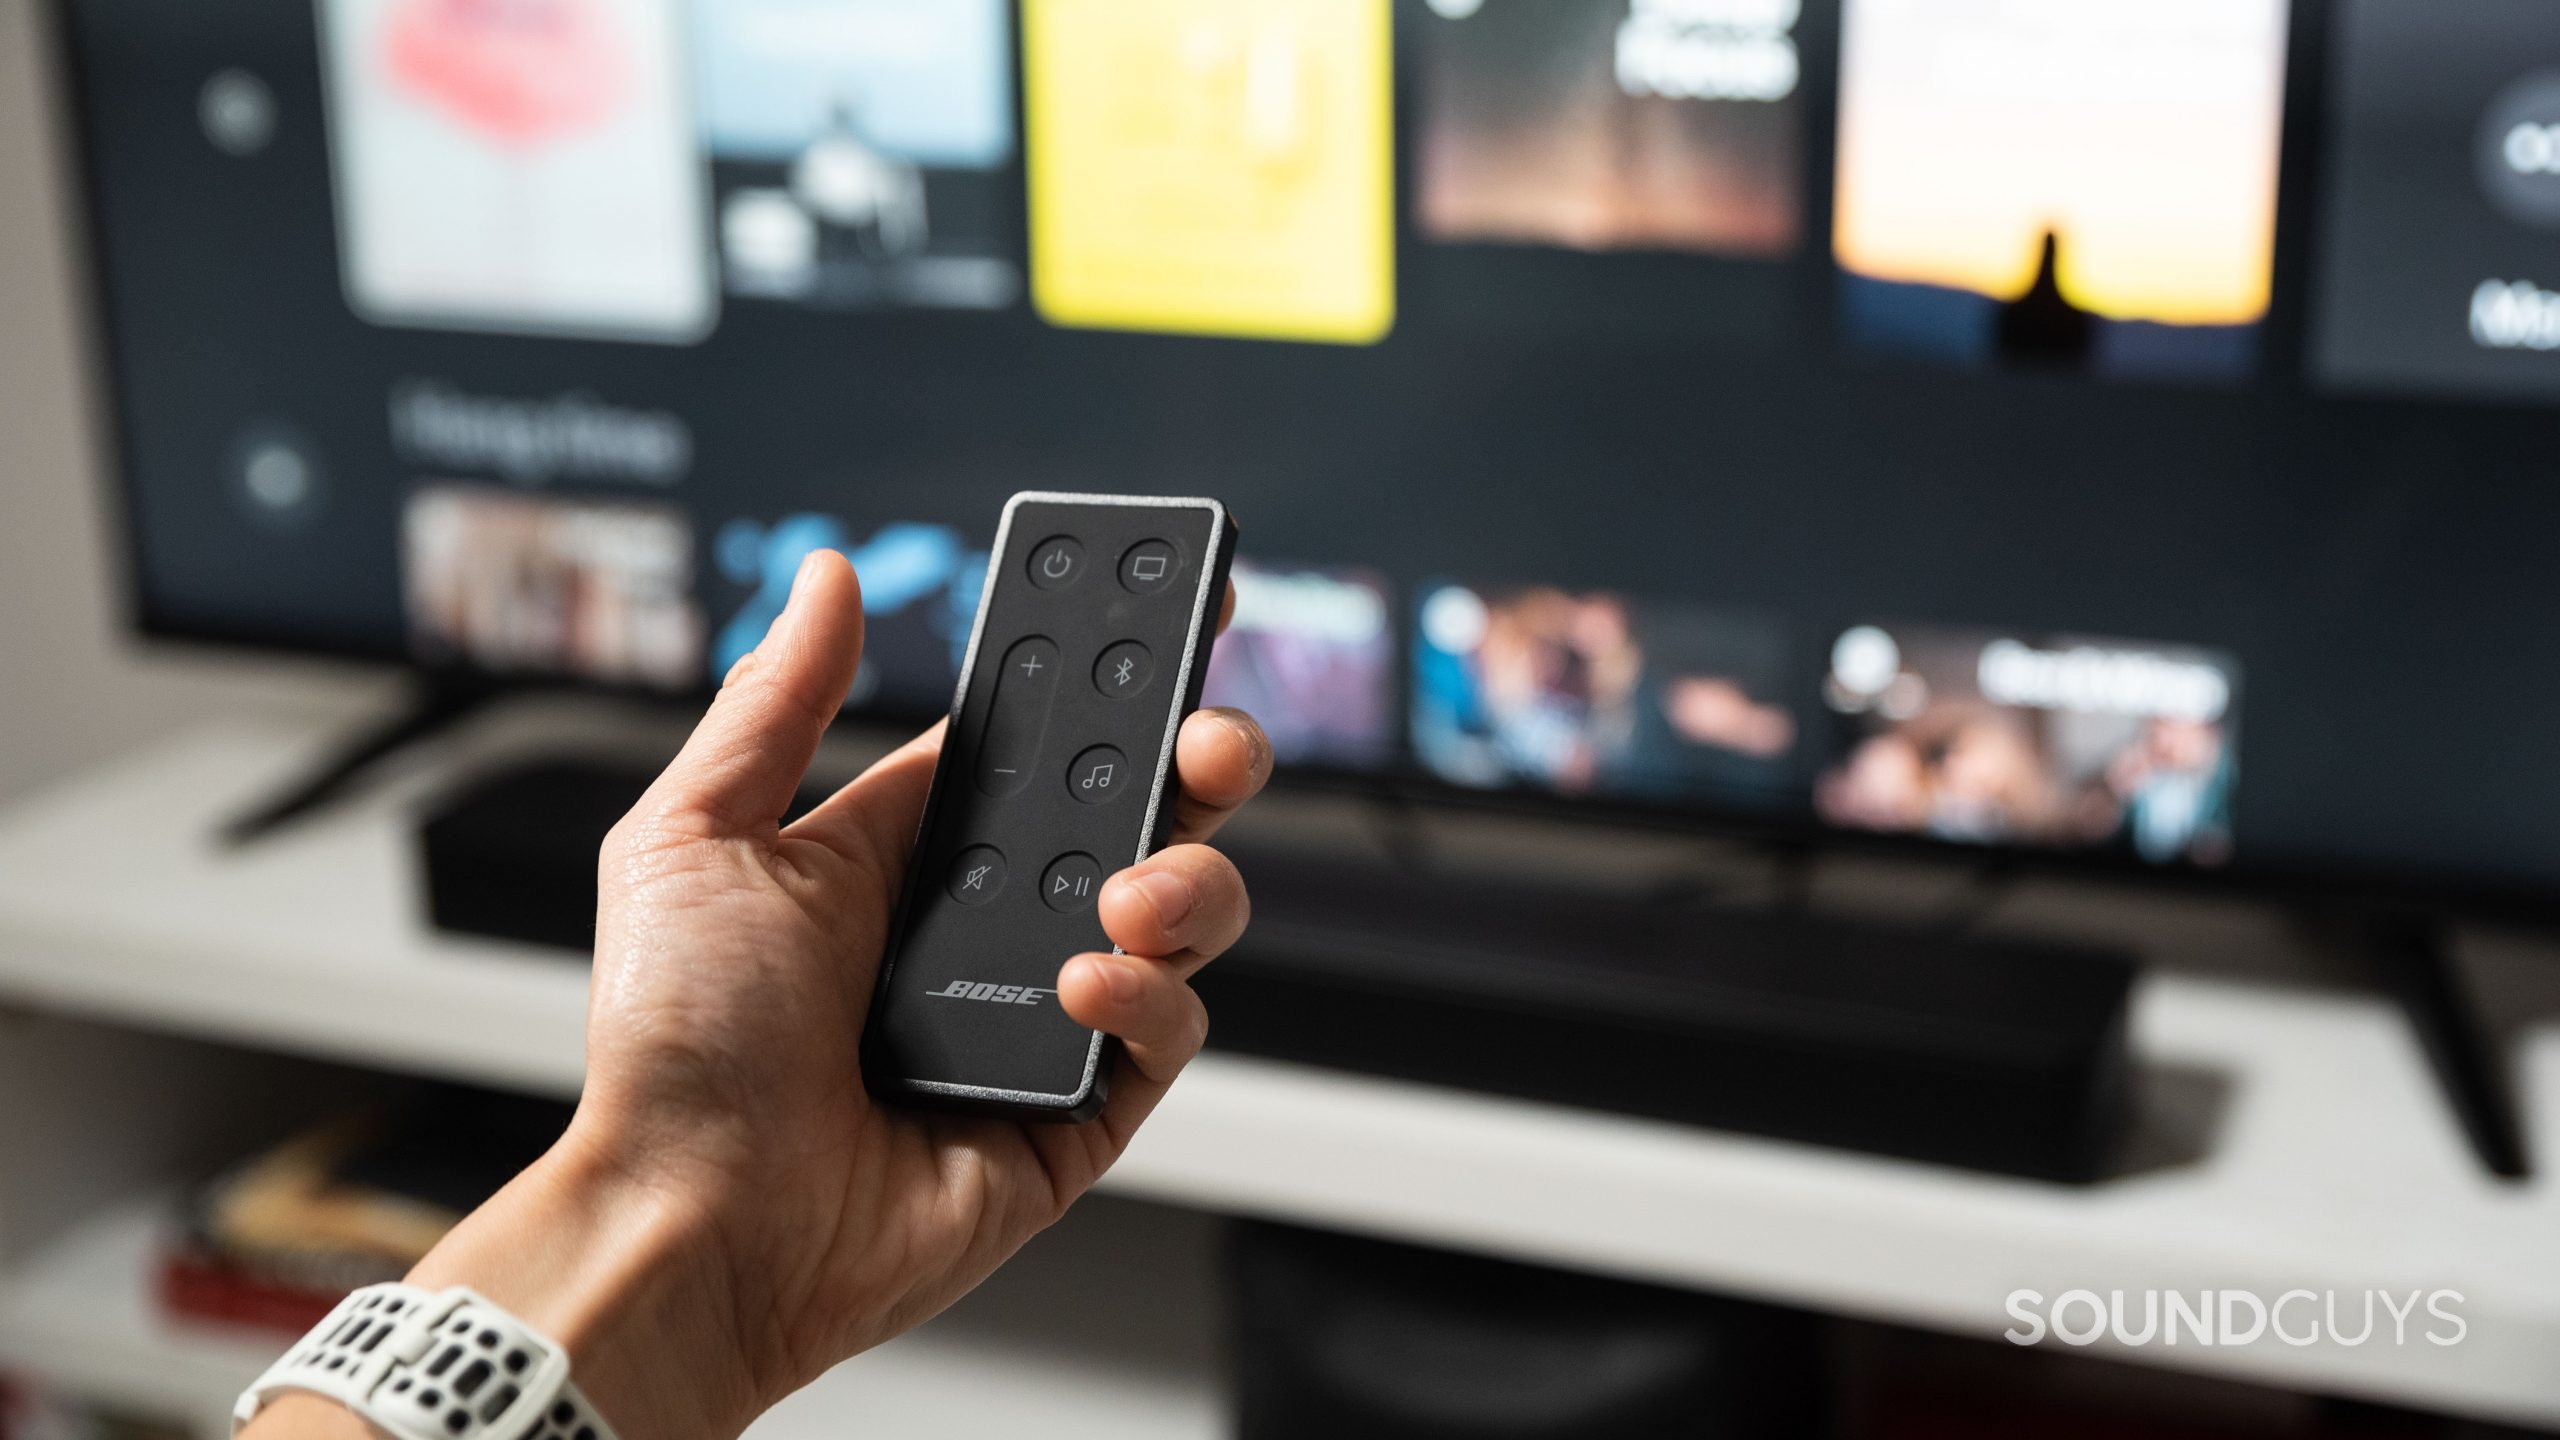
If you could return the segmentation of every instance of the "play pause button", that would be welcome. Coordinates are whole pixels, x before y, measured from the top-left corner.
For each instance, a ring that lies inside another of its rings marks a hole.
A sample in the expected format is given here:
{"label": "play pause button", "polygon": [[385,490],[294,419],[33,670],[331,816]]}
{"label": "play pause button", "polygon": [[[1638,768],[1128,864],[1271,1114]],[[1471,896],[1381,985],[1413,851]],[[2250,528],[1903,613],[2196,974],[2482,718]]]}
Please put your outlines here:
{"label": "play pause button", "polygon": [[1103,878],[1102,868],[1092,856],[1075,851],[1054,859],[1044,874],[1041,886],[1042,899],[1054,911],[1070,913],[1089,909],[1094,903]]}

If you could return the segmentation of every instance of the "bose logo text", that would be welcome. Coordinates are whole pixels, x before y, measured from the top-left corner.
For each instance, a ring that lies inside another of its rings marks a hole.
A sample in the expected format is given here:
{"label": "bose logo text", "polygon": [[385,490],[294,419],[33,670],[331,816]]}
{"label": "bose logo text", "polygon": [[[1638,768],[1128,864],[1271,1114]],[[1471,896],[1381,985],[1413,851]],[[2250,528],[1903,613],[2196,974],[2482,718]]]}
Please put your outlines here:
{"label": "bose logo text", "polygon": [[1040,1003],[1041,997],[1055,993],[1053,989],[955,980],[941,989],[929,993],[933,996],[1001,1004],[1031,1005]]}

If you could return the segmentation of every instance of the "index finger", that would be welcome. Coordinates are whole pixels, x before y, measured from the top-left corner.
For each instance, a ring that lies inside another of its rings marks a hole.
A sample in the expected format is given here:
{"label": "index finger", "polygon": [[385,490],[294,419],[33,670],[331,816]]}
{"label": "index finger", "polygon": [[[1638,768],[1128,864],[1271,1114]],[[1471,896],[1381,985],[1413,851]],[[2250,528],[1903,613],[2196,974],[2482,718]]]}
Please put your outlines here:
{"label": "index finger", "polygon": [[1187,717],[1176,739],[1175,766],[1179,783],[1169,844],[1204,842],[1267,783],[1273,768],[1272,748],[1258,723],[1245,711],[1212,706]]}

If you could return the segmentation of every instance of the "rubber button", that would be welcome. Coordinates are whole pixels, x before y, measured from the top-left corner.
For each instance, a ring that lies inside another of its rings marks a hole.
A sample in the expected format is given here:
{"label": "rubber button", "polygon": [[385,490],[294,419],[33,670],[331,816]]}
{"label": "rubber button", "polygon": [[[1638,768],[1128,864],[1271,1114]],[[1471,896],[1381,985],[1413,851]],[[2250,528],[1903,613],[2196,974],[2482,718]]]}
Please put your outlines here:
{"label": "rubber button", "polygon": [[1036,767],[1057,690],[1062,664],[1058,647],[1044,636],[1024,637],[1007,650],[1001,661],[978,754],[977,787],[989,796],[1010,796],[1027,786]]}
{"label": "rubber button", "polygon": [[1058,535],[1042,541],[1032,549],[1026,561],[1028,577],[1036,587],[1046,590],[1064,590],[1082,578],[1086,563],[1083,548],[1073,537]]}
{"label": "rubber button", "polygon": [[1113,698],[1127,698],[1143,693],[1152,677],[1152,656],[1146,646],[1134,640],[1125,640],[1108,646],[1098,658],[1093,673],[1095,688],[1104,695]]}
{"label": "rubber button", "polygon": [[1069,767],[1065,778],[1070,794],[1083,804],[1102,804],[1114,799],[1133,784],[1125,756],[1114,747],[1103,745],[1091,747],[1079,753]]}
{"label": "rubber button", "polygon": [[1055,859],[1044,873],[1040,892],[1043,900],[1052,910],[1064,913],[1080,912],[1093,906],[1103,879],[1102,867],[1093,856],[1072,851]]}
{"label": "rubber button", "polygon": [[981,904],[993,898],[1003,886],[1006,876],[1006,866],[1003,854],[993,847],[980,845],[964,849],[954,860],[947,881],[948,892],[954,900],[967,905]]}
{"label": "rubber button", "polygon": [[1135,594],[1149,595],[1164,591],[1178,579],[1183,568],[1180,552],[1168,541],[1159,538],[1144,540],[1129,548],[1122,556],[1119,567],[1119,579],[1124,588]]}

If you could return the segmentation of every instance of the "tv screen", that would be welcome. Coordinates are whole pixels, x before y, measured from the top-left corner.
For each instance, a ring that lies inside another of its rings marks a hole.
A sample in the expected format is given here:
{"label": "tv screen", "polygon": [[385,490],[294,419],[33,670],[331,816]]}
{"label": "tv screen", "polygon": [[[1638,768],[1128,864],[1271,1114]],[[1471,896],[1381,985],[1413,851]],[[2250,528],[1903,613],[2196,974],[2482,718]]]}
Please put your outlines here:
{"label": "tv screen", "polygon": [[1023,488],[1217,495],[1243,522],[1237,616],[1209,675],[1210,699],[1250,706],[1295,771],[1804,835],[1849,835],[2276,882],[2538,901],[2560,889],[2560,484],[2560,9],[2532,0],[1263,0],[64,0],[57,6],[141,625],[148,631],[683,693],[708,687],[771,620],[801,554],[839,547],[862,571],[872,647],[848,705],[913,718],[947,706],[1002,499]]}

